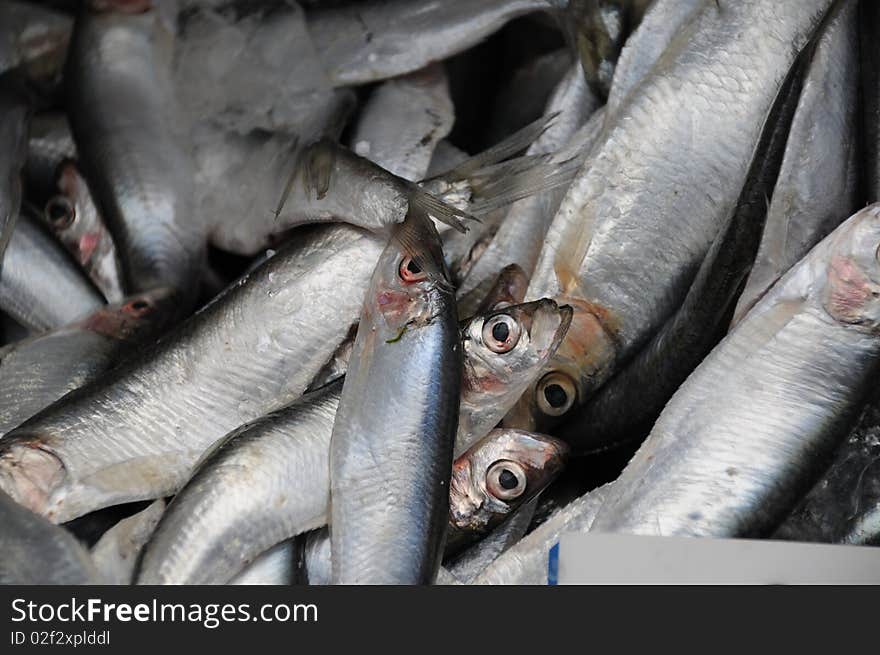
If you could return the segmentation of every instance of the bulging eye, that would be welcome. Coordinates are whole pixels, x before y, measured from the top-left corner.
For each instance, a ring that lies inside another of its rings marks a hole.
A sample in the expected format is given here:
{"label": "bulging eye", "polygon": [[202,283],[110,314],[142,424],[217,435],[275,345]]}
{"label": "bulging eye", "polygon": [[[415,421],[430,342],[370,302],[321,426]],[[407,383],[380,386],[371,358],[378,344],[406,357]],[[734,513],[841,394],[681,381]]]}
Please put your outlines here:
{"label": "bulging eye", "polygon": [[518,463],[507,460],[499,460],[488,468],[486,481],[487,489],[492,495],[501,500],[513,500],[525,493],[527,485],[527,478],[524,470]]}
{"label": "bulging eye", "polygon": [[59,230],[65,229],[71,225],[74,221],[76,216],[74,205],[63,195],[57,195],[50,199],[47,203],[44,211],[46,218],[54,229]]}
{"label": "bulging eye", "polygon": [[482,331],[482,337],[484,342],[491,351],[498,353],[505,353],[513,349],[519,341],[521,331],[518,323],[512,316],[505,314],[500,314],[492,317],[484,323]]}
{"label": "bulging eye", "polygon": [[405,256],[401,261],[398,268],[399,276],[405,283],[415,283],[426,279],[427,275],[415,261],[411,256]]}
{"label": "bulging eye", "polygon": [[537,386],[536,393],[536,402],[541,411],[550,416],[560,416],[568,411],[574,403],[576,396],[576,388],[570,377],[561,373],[556,372],[548,374],[541,379]]}

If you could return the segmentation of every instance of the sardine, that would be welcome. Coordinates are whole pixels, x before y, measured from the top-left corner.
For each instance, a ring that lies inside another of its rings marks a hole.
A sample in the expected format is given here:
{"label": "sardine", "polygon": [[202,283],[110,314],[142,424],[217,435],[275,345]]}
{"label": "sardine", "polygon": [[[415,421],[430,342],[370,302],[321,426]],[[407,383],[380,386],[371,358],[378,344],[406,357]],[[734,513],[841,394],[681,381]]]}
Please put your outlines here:
{"label": "sardine", "polygon": [[[210,445],[237,427],[281,407],[299,397],[356,320],[372,269],[384,244],[359,231],[334,226],[303,231],[297,239],[166,336],[156,346],[123,363],[108,374],[68,396],[0,439],[0,487],[21,503],[58,523],[106,506],[174,494],[188,478],[196,461]],[[314,305],[314,297],[334,298],[332,306]]]}
{"label": "sardine", "polygon": [[126,294],[168,286],[180,295],[179,313],[184,313],[195,297],[204,254],[204,229],[193,210],[193,166],[189,151],[189,130],[178,109],[169,73],[173,40],[156,8],[142,13],[128,13],[124,0],[90,1],[77,18],[65,73],[70,120],[83,172],[115,240],[123,268]]}
{"label": "sardine", "polygon": [[737,322],[771,285],[804,256],[810,249],[857,209],[859,137],[858,132],[858,87],[859,79],[857,1],[841,1],[841,9],[825,27],[818,44],[791,129],[789,144],[769,208],[764,234],[755,264],[738,302],[733,321]]}
{"label": "sardine", "polygon": [[876,254],[880,238],[880,206],[871,206],[855,214],[812,250],[808,256],[787,273],[695,370],[666,406],[651,433],[615,483],[591,529],[661,535],[732,537],[758,537],[774,529],[821,474],[859,409],[880,360],[880,269]]}
{"label": "sardine", "polygon": [[575,307],[572,327],[543,380],[525,400],[526,425],[544,429],[564,415],[576,404],[584,404],[598,387],[656,331],[680,303],[710,245],[740,192],[761,127],[781,81],[831,5],[830,0],[789,1],[753,0],[724,4],[723,8],[708,0],[664,51],[646,77],[606,122],[603,137],[597,142],[551,223],[527,297],[554,297]]}
{"label": "sardine", "polygon": [[432,581],[440,564],[449,502],[449,481],[458,416],[462,371],[462,358],[453,293],[447,279],[439,237],[426,215],[412,210],[380,257],[365,298],[351,362],[345,378],[331,440],[330,456],[333,581],[340,584],[363,583],[423,584]]}
{"label": "sardine", "polygon": [[22,214],[16,223],[0,269],[0,307],[22,325],[37,332],[59,328],[94,312],[104,304],[104,300],[98,292],[58,242],[37,223],[26,214]]}
{"label": "sardine", "polygon": [[7,433],[69,392],[97,379],[142,341],[158,331],[161,324],[162,304],[170,300],[169,293],[161,290],[132,297],[121,303],[101,307],[90,315],[77,322],[52,331],[13,343],[0,349],[0,435]]}

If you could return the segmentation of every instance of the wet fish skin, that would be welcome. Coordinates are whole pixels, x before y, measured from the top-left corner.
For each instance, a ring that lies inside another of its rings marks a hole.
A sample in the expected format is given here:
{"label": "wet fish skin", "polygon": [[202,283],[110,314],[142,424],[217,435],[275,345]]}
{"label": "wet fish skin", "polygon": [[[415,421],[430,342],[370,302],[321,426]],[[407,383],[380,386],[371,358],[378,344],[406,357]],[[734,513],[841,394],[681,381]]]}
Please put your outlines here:
{"label": "wet fish skin", "polygon": [[[305,397],[288,407],[235,430],[209,455],[174,501],[146,550],[137,578],[138,584],[221,584],[227,582],[252,558],[274,545],[299,533],[326,525],[330,496],[330,476],[328,457],[333,420],[337,410],[342,384],[340,380]],[[242,530],[242,521],[247,522],[247,530]]]}
{"label": "wet fish skin", "polygon": [[551,9],[552,3],[545,0],[450,0],[445,2],[394,0],[388,2],[374,1],[336,8],[320,8],[307,12],[307,25],[331,83],[341,86],[367,83],[401,75],[419,69],[432,62],[445,59],[478,43],[512,19],[528,13]]}
{"label": "wet fish skin", "polygon": [[0,350],[0,435],[5,434],[68,393],[98,378],[140,343],[159,331],[165,311],[161,306],[172,298],[168,290],[156,290],[151,292],[132,297],[121,303],[101,307],[90,315],[75,323],[7,345]]}
{"label": "wet fish skin", "polygon": [[541,525],[498,557],[469,583],[477,585],[507,585],[520,584],[543,585],[547,584],[548,567],[548,552],[558,541],[561,534],[571,532],[587,532],[591,527],[607,495],[616,483],[610,483],[594,489],[557,510]]}
{"label": "wet fish skin", "polygon": [[488,533],[522,505],[531,501],[561,473],[569,451],[565,443],[553,437],[517,430],[493,430],[455,460],[449,489],[450,501],[450,528],[447,538],[446,551],[447,555],[456,553],[473,541]]}
{"label": "wet fish skin", "polygon": [[27,140],[30,111],[25,98],[10,84],[0,82],[0,151],[3,155],[0,159],[0,259],[2,259],[10,240],[21,208],[22,196],[22,175],[27,155]]}
{"label": "wet fish skin", "polygon": [[54,111],[35,113],[31,118],[24,175],[27,196],[36,202],[44,202],[57,192],[57,167],[66,160],[76,158],[76,149],[65,113]]}
{"label": "wet fish skin", "polygon": [[158,499],[139,512],[122,520],[105,532],[91,550],[92,559],[107,584],[127,585],[132,583],[136,564],[143,548],[161,518],[166,506],[164,499]]}
{"label": "wet fish skin", "polygon": [[170,52],[173,40],[157,10],[131,14],[111,6],[97,10],[85,8],[77,18],[65,72],[69,116],[82,168],[102,214],[113,233],[123,269],[125,293],[170,286],[180,295],[180,312],[194,301],[205,248],[204,229],[193,210],[193,165],[189,151],[188,127],[177,108],[170,78]]}
{"label": "wet fish skin", "polygon": [[289,540],[279,544],[260,555],[239,574],[228,583],[232,585],[287,585],[291,584],[295,576],[294,546]]}
{"label": "wet fish skin", "polygon": [[590,154],[552,221],[526,298],[551,297],[575,307],[571,330],[548,371],[552,383],[565,391],[565,397],[553,390],[554,404],[546,397],[547,384],[540,384],[527,400],[524,427],[548,430],[576,404],[582,404],[629,358],[678,306],[708,248],[739,194],[754,145],[780,82],[830,6],[829,0],[784,3],[756,0],[732,3],[719,12],[715,2],[707,0],[644,78],[621,105],[617,115],[607,117],[603,135]]}
{"label": "wet fish skin", "polygon": [[729,537],[765,536],[776,527],[821,474],[858,412],[880,358],[880,264],[875,257],[880,238],[880,207],[872,205],[849,218],[783,278],[689,377],[665,408],[649,436],[614,485],[591,530],[642,534]]}
{"label": "wet fish skin", "polygon": [[805,542],[843,543],[866,545],[880,545],[880,476],[877,471],[880,460],[880,400],[874,392],[857,423],[837,449],[832,463],[790,514],[774,532],[772,538]]}
{"label": "wet fish skin", "polygon": [[68,532],[20,506],[5,493],[0,492],[0,514],[4,528],[0,533],[0,584],[8,585],[12,584],[43,585],[47,584],[68,585],[98,584],[102,581],[85,548]]}
{"label": "wet fish skin", "polygon": [[[0,487],[26,506],[59,523],[109,505],[173,494],[188,478],[194,464],[210,445],[237,427],[285,405],[300,396],[357,318],[370,273],[384,245],[358,230],[334,226],[301,231],[298,238],[158,342],[149,352],[142,352],[93,383],[69,395],[0,440]],[[333,307],[314,306],[311,300],[316,294],[334,298]]]}
{"label": "wet fish skin", "polygon": [[818,44],[792,126],[789,142],[779,179],[773,191],[764,234],[755,264],[737,305],[733,320],[734,325],[767,290],[778,279],[816,244],[856,210],[859,200],[859,173],[857,169],[859,159],[858,112],[859,87],[858,34],[858,2],[842,2],[840,13],[825,28]]}
{"label": "wet fish skin", "polygon": [[58,167],[57,186],[61,193],[49,199],[44,211],[44,218],[53,232],[87,273],[95,285],[109,302],[118,302],[123,298],[122,269],[113,238],[106,226],[94,202],[86,182],[73,162],[67,160]]}
{"label": "wet fish skin", "polygon": [[[723,337],[738,297],[759,253],[769,212],[767,198],[775,195],[789,150],[791,128],[801,105],[802,93],[818,54],[819,39],[814,37],[799,55],[782,84],[765,121],[742,189],[731,213],[712,243],[681,305],[643,348],[585,404],[574,409],[557,433],[581,452],[600,451],[645,438],[669,398]],[[823,23],[817,37],[833,26],[838,14],[830,14],[830,23]]]}
{"label": "wet fish skin", "polygon": [[425,584],[433,579],[439,566],[449,503],[449,480],[458,419],[462,361],[454,299],[445,274],[439,238],[426,215],[411,212],[379,259],[365,299],[351,361],[345,380],[331,439],[330,455],[333,580],[336,584],[367,583]]}
{"label": "wet fish skin", "polygon": [[22,325],[34,331],[40,332],[58,328],[82,318],[100,308],[105,303],[103,298],[72,260],[59,243],[28,215],[22,214],[17,221],[4,256],[0,279],[0,307]]}

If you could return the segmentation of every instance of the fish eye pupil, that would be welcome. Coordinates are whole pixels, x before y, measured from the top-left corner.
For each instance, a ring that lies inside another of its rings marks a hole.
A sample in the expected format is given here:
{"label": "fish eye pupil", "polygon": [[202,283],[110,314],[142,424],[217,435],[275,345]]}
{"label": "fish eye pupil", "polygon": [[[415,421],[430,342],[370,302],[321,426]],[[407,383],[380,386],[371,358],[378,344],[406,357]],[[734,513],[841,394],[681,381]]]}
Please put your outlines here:
{"label": "fish eye pupil", "polygon": [[417,275],[423,271],[413,259],[409,259],[409,260],[406,266],[407,271],[413,275]]}
{"label": "fish eye pupil", "polygon": [[509,338],[510,330],[506,323],[502,322],[497,322],[492,328],[492,335],[495,340],[499,342],[504,342]]}
{"label": "fish eye pupil", "polygon": [[146,301],[142,300],[138,300],[134,302],[133,301],[132,307],[133,309],[138,310],[142,310],[147,308],[148,307],[148,303]]}
{"label": "fish eye pupil", "polygon": [[557,409],[564,406],[567,401],[567,394],[560,384],[549,384],[544,390],[544,396],[550,406]]}
{"label": "fish eye pupil", "polygon": [[503,469],[499,475],[498,481],[501,487],[506,490],[511,490],[517,487],[518,483],[517,477],[508,469]]}

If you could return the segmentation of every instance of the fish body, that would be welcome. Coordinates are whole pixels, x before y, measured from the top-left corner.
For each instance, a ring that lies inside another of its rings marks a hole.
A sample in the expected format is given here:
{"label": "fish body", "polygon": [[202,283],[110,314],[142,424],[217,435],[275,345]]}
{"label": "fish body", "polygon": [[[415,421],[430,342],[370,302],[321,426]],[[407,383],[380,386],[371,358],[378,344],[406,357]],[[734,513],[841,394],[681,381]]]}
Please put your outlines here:
{"label": "fish body", "polygon": [[757,537],[770,533],[822,473],[857,413],[880,357],[880,303],[880,264],[875,256],[880,239],[880,207],[873,205],[855,214],[812,250],[796,267],[789,271],[686,380],[667,405],[647,439],[615,483],[592,527],[594,531],[627,532],[640,534],[730,537]]}
{"label": "fish body", "polygon": [[28,215],[22,215],[17,221],[4,256],[0,273],[0,307],[22,325],[36,332],[40,332],[58,328],[78,320],[100,308],[104,303],[104,299],[55,239]]}

